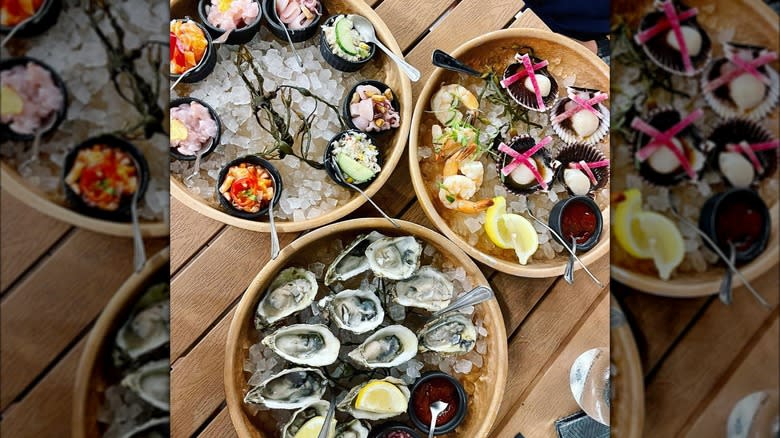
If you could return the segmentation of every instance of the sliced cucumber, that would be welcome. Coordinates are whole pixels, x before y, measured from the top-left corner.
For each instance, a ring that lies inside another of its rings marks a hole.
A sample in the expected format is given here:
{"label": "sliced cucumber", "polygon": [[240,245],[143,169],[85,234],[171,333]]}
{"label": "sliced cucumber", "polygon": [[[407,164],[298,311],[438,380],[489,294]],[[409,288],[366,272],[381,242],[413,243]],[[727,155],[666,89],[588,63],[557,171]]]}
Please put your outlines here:
{"label": "sliced cucumber", "polygon": [[355,44],[352,33],[353,27],[348,19],[342,15],[337,18],[334,24],[334,30],[337,44],[344,52],[350,55],[357,55],[359,51]]}
{"label": "sliced cucumber", "polygon": [[359,184],[371,180],[376,174],[369,168],[360,163],[343,152],[337,155],[336,162],[339,167],[345,175],[350,179],[353,180],[348,182]]}

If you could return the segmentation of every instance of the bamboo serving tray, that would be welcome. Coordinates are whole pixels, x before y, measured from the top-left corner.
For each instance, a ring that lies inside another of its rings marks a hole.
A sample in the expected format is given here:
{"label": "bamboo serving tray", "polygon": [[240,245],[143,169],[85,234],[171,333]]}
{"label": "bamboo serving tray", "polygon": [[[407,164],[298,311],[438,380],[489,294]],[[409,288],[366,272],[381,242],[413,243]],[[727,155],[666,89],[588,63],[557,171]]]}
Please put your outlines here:
{"label": "bamboo serving tray", "polygon": [[623,438],[637,438],[642,437],[645,413],[644,392],[644,381],[641,363],[633,333],[616,299],[611,296],[610,335],[611,339],[610,348],[611,363],[618,372],[611,377],[611,386],[613,390],[613,397],[611,407],[611,435]]}

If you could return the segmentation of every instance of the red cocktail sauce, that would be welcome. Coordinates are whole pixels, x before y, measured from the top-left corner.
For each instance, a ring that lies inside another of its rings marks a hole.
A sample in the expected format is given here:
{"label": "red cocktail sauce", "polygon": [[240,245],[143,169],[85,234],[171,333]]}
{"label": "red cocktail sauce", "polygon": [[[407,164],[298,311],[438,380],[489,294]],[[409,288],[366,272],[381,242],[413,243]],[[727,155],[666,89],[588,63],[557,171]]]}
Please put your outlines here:
{"label": "red cocktail sauce", "polygon": [[442,401],[447,403],[448,407],[437,417],[436,426],[440,426],[446,424],[454,418],[459,408],[459,402],[457,389],[450,381],[444,378],[435,377],[424,382],[417,387],[412,395],[413,405],[414,411],[417,417],[426,425],[430,425],[431,421],[431,417],[430,406],[437,401]]}
{"label": "red cocktail sauce", "polygon": [[569,243],[572,238],[576,238],[576,244],[583,244],[591,238],[596,232],[597,221],[596,214],[589,204],[575,200],[566,204],[561,215],[561,230],[564,238]]}
{"label": "red cocktail sauce", "polygon": [[716,234],[718,241],[725,244],[730,241],[734,244],[737,251],[741,252],[750,249],[761,237],[764,227],[764,219],[760,212],[755,209],[749,203],[739,199],[734,199],[723,203],[718,209],[716,221]]}
{"label": "red cocktail sauce", "polygon": [[405,431],[401,430],[392,430],[382,435],[382,438],[413,438],[412,435]]}

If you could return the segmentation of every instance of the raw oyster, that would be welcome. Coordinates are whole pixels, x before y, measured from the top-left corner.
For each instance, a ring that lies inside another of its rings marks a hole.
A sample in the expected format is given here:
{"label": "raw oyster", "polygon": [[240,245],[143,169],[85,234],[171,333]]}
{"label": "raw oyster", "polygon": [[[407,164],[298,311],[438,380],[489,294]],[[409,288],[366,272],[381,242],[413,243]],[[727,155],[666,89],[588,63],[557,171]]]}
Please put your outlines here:
{"label": "raw oyster", "polygon": [[[395,417],[407,411],[395,412],[383,412],[381,413],[365,411],[355,408],[355,400],[361,389],[369,384],[379,380],[369,380],[351,389],[342,401],[337,405],[337,409],[343,412],[346,412],[356,419],[373,420],[385,419]],[[401,379],[391,377],[387,377],[381,380],[392,384],[396,386],[409,401],[410,396],[410,391]]]}
{"label": "raw oyster", "polygon": [[337,426],[335,438],[366,438],[369,436],[370,430],[361,420],[354,419],[348,423],[343,423]]}
{"label": "raw oyster", "polygon": [[342,281],[347,280],[370,269],[365,253],[368,246],[375,241],[386,236],[374,231],[369,234],[360,236],[350,243],[347,247],[331,264],[328,268],[325,275],[324,280],[325,285],[329,285],[336,281]]}
{"label": "raw oyster", "polygon": [[118,438],[161,438],[170,436],[170,417],[162,417],[160,418],[153,418],[125,432],[124,434],[118,435]]}
{"label": "raw oyster", "polygon": [[416,335],[409,329],[401,325],[392,325],[379,330],[370,336],[359,346],[349,353],[349,357],[357,363],[369,368],[387,368],[397,366],[413,358],[417,354],[418,342]]}
{"label": "raw oyster", "polygon": [[389,287],[389,292],[393,298],[394,302],[404,306],[422,308],[433,312],[443,309],[448,306],[452,298],[454,291],[454,285],[441,272],[430,266],[423,266],[413,276],[405,280],[398,281]]}
{"label": "raw oyster", "polygon": [[[300,409],[293,414],[289,422],[285,424],[282,430],[282,438],[293,438],[304,425],[311,420],[318,417],[322,417],[323,423],[329,409],[330,403],[323,400],[318,400]],[[327,437],[331,438],[336,438],[336,427],[337,421],[333,418],[331,425],[331,430]]]}
{"label": "raw oyster", "polygon": [[318,290],[318,286],[315,274],[304,269],[292,267],[282,271],[271,284],[257,307],[255,318],[255,326],[259,329],[306,308],[313,302]]}
{"label": "raw oyster", "polygon": [[374,329],[382,323],[385,313],[379,299],[374,292],[363,290],[354,290],[348,289],[338,293],[338,294],[326,297],[319,301],[319,306],[326,309],[330,317],[336,324],[339,328],[350,331],[354,333],[361,334]]}
{"label": "raw oyster", "polygon": [[116,364],[120,365],[128,361],[133,361],[167,344],[170,339],[170,305],[168,284],[161,283],[151,287],[137,303],[131,315],[118,331],[115,340],[116,349],[114,356]]}
{"label": "raw oyster", "polygon": [[169,358],[149,362],[132,373],[124,377],[121,384],[135,392],[139,397],[151,405],[163,411],[169,411],[170,404],[170,371]]}
{"label": "raw oyster", "polygon": [[370,268],[376,277],[387,278],[393,280],[401,280],[409,278],[418,268],[422,251],[422,247],[418,241],[412,236],[404,236],[400,237],[385,237],[377,240],[368,246],[365,253],[369,263]]}
{"label": "raw oyster", "polygon": [[469,316],[458,312],[450,312],[431,320],[425,324],[419,333],[419,343],[421,352],[430,351],[434,351],[442,353],[465,353],[471,351],[476,343],[477,335],[477,331]]}
{"label": "raw oyster", "polygon": [[308,405],[322,398],[329,382],[320,370],[312,368],[291,368],[270,377],[259,385],[250,389],[244,397],[246,403],[261,404],[271,409],[297,409]]}
{"label": "raw oyster", "polygon": [[341,344],[326,326],[321,324],[295,324],[283,327],[263,339],[262,343],[270,348],[277,354],[288,361],[298,364],[312,366],[328,366],[337,360]]}

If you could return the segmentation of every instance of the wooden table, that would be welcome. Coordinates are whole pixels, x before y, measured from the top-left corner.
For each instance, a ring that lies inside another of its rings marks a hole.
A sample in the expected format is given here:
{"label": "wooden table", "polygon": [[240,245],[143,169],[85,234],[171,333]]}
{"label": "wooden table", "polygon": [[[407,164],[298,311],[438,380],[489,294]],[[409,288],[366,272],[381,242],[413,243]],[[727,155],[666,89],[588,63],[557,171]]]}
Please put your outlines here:
{"label": "wooden table", "polygon": [[[171,208],[172,280],[172,436],[235,437],[224,400],[223,375],[226,336],[235,306],[254,276],[268,261],[269,236],[226,226],[199,215],[175,200]],[[519,431],[529,438],[555,436],[553,421],[579,410],[568,387],[569,367],[579,354],[591,348],[608,346],[609,289],[599,289],[578,271],[576,288],[559,279],[524,279],[502,274],[482,265],[483,271],[498,294],[508,333],[510,378],[505,389],[504,401],[490,437],[514,437]],[[416,97],[433,68],[430,61],[433,48],[450,51],[468,40],[488,32],[508,27],[547,28],[531,11],[520,14],[522,3],[516,0],[428,0],[411,3],[407,0],[369,1],[394,34],[408,61],[421,70],[423,78],[412,86]],[[405,153],[392,177],[374,198],[390,215],[433,228],[416,201],[409,183],[408,158]],[[608,277],[608,258],[604,257],[592,267],[604,282]],[[376,216],[371,206],[365,206],[349,217]],[[283,246],[295,239],[297,235],[282,235],[281,242]]]}

